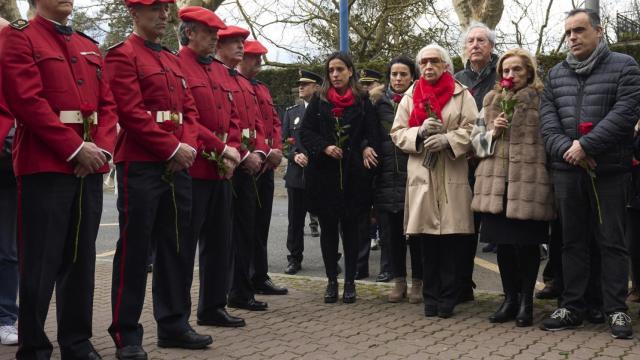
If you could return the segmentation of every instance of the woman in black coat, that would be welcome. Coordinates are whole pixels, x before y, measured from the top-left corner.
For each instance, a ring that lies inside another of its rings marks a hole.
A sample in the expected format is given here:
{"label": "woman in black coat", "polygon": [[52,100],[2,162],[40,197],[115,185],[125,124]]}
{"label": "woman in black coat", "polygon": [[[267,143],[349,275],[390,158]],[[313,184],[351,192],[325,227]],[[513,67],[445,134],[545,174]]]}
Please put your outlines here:
{"label": "woman in black coat", "polygon": [[404,213],[405,189],[407,178],[407,167],[408,155],[396,147],[389,134],[394,120],[397,107],[405,92],[418,76],[414,61],[407,57],[401,56],[391,60],[388,66],[387,75],[388,85],[382,85],[370,91],[370,97],[375,109],[379,123],[378,127],[380,143],[378,150],[380,164],[377,169],[375,177],[374,206],[380,226],[382,251],[390,251],[391,256],[394,281],[394,287],[388,295],[388,302],[399,302],[407,296],[407,284],[406,253],[408,244],[411,257],[412,288],[408,298],[411,303],[422,303],[422,266],[420,241],[409,239],[404,235]]}
{"label": "woman in black coat", "polygon": [[376,116],[368,97],[360,88],[355,78],[356,70],[350,57],[342,53],[334,53],[325,61],[325,79],[319,92],[310,102],[303,118],[301,132],[301,140],[309,155],[309,163],[306,175],[307,187],[310,199],[310,210],[318,215],[321,228],[321,247],[328,283],[324,298],[324,302],[331,303],[336,302],[338,296],[337,265],[339,230],[343,232],[343,245],[345,260],[345,281],[343,297],[343,303],[352,303],[356,301],[355,279],[358,245],[357,215],[368,202],[367,184],[363,184],[366,168],[372,168],[377,165],[376,154],[373,149],[376,141]]}

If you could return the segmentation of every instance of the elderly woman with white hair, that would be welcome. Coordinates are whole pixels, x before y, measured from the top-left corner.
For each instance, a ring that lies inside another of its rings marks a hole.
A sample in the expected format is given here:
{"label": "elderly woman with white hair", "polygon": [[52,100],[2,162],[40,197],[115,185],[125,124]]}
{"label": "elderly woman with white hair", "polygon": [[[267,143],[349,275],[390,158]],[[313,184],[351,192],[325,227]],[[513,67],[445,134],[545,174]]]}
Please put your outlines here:
{"label": "elderly woman with white hair", "polygon": [[421,76],[407,91],[399,105],[391,132],[392,141],[409,156],[407,168],[407,178],[404,225],[405,234],[421,242],[424,268],[423,283],[424,310],[427,317],[438,316],[446,319],[451,316],[458,297],[458,249],[474,232],[474,222],[470,206],[472,194],[467,178],[468,170],[466,155],[471,149],[470,134],[477,115],[477,108],[472,95],[452,77],[453,68],[450,57],[442,47],[432,44],[421,49],[416,58]]}

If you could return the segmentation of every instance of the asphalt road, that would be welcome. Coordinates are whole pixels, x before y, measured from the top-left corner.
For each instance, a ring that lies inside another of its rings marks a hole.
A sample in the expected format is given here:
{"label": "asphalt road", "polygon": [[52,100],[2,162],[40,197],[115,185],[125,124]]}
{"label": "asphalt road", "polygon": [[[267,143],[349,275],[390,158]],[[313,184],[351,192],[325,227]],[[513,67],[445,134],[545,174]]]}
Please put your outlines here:
{"label": "asphalt road", "polygon": [[[269,239],[269,268],[271,273],[282,273],[287,265],[287,256],[288,252],[286,248],[287,220],[287,199],[282,180],[277,177],[276,182],[276,196],[274,200]],[[97,241],[97,252],[99,261],[111,261],[118,235],[118,215],[116,207],[116,195],[111,191],[105,191],[104,196],[103,213]],[[478,247],[474,275],[474,280],[480,290],[495,291],[501,291],[501,285],[496,263],[496,257],[494,253],[485,254],[481,252],[482,243]],[[305,249],[302,270],[297,274],[304,276],[324,277],[324,267],[321,255],[319,239],[309,236],[309,227],[305,227]],[[379,272],[380,251],[371,251],[370,260],[370,276],[368,280],[375,281],[375,277]],[[228,211],[228,209],[221,209],[221,211]],[[542,272],[543,262],[540,272]]]}

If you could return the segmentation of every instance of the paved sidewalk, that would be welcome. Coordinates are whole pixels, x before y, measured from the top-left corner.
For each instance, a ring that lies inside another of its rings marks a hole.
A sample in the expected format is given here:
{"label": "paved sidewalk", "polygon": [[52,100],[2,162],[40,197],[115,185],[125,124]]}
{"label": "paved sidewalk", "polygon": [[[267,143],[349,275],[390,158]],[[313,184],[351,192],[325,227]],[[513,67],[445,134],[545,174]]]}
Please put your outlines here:
{"label": "paved sidewalk", "polygon": [[[485,319],[499,304],[502,298],[497,294],[479,293],[475,302],[458,306],[451,319],[424,318],[422,305],[386,303],[384,296],[391,286],[386,284],[358,283],[358,300],[356,304],[323,304],[322,299],[325,280],[273,274],[274,281],[289,287],[289,296],[260,296],[259,299],[269,301],[269,312],[231,311],[247,319],[247,327],[236,329],[197,327],[197,331],[214,335],[214,346],[204,351],[192,351],[157,348],[150,296],[151,286],[149,282],[145,307],[141,321],[145,329],[144,346],[152,359],[424,359],[640,359],[640,340],[627,341],[611,339],[606,325],[588,325],[577,330],[552,333],[541,331],[536,327],[516,328],[513,322],[506,324],[491,324]],[[114,346],[106,330],[110,321],[110,290],[111,262],[102,260],[97,262],[93,343],[104,359],[114,359]],[[535,315],[536,325],[546,313],[552,310],[554,302],[536,302]],[[47,328],[51,339],[55,339],[55,304],[51,306]],[[16,348],[0,346],[0,360],[12,359]],[[634,321],[638,322],[638,305],[632,306]],[[59,358],[59,352],[55,343],[54,358]],[[635,325],[636,332],[640,332],[640,326]]]}

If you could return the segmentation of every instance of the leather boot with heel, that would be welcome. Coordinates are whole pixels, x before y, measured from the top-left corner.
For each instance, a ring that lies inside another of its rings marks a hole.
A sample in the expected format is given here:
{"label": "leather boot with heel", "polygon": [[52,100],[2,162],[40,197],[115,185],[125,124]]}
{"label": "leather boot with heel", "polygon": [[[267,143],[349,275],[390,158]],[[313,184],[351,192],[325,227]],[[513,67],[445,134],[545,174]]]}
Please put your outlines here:
{"label": "leather boot with heel", "polygon": [[409,292],[409,303],[414,304],[422,303],[423,301],[423,284],[421,279],[417,279],[413,278],[411,288]]}
{"label": "leather boot with heel", "polygon": [[514,319],[518,312],[518,298],[517,294],[506,294],[505,299],[501,305],[496,312],[489,317],[489,321],[492,323],[503,323]]}
{"label": "leather boot with heel", "polygon": [[529,293],[527,294],[522,294],[521,296],[518,313],[516,317],[516,327],[527,327],[532,325],[533,321],[533,293]]}
{"label": "leather boot with heel", "polygon": [[388,296],[388,302],[393,303],[397,303],[403,300],[407,295],[407,285],[406,278],[400,277],[393,280],[394,284],[394,288],[390,292]]}
{"label": "leather boot with heel", "polygon": [[338,298],[338,284],[337,280],[329,280],[326,289],[324,296],[324,302],[327,303],[336,303]]}
{"label": "leather boot with heel", "polygon": [[345,280],[344,286],[343,299],[343,303],[355,303],[356,301],[356,286],[354,282],[346,282]]}

